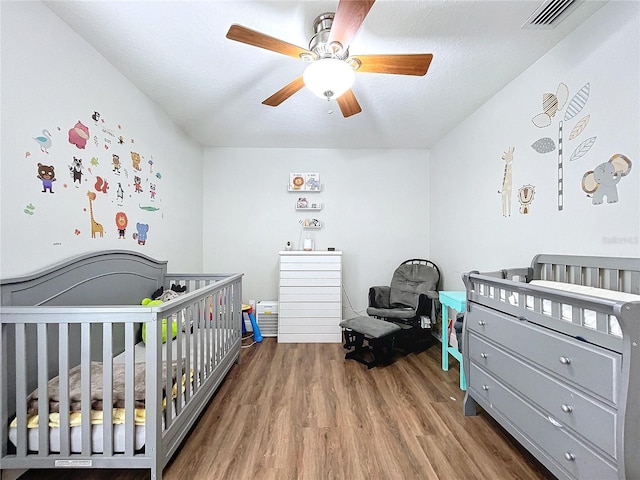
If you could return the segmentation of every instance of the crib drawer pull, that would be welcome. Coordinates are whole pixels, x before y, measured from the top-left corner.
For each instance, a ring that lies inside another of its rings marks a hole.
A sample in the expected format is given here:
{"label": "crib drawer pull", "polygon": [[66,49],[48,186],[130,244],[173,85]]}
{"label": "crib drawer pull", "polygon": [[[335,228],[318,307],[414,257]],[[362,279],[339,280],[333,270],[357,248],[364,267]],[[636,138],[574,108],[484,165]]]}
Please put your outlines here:
{"label": "crib drawer pull", "polygon": [[485,326],[486,324],[486,322],[481,320],[477,323],[481,326]]}
{"label": "crib drawer pull", "polygon": [[480,354],[481,358],[485,359],[489,356],[487,354],[483,352],[483,353]]}
{"label": "crib drawer pull", "polygon": [[483,384],[482,387],[483,390],[487,391],[489,390],[489,386],[485,384]]}
{"label": "crib drawer pull", "polygon": [[559,359],[560,363],[564,365],[568,365],[571,364],[571,358],[563,356],[562,355]]}
{"label": "crib drawer pull", "polygon": [[571,405],[563,404],[562,404],[561,408],[563,412],[567,413],[571,413],[573,411],[573,407]]}
{"label": "crib drawer pull", "polygon": [[575,455],[569,452],[565,452],[564,455],[565,459],[568,461],[575,461],[576,458]]}

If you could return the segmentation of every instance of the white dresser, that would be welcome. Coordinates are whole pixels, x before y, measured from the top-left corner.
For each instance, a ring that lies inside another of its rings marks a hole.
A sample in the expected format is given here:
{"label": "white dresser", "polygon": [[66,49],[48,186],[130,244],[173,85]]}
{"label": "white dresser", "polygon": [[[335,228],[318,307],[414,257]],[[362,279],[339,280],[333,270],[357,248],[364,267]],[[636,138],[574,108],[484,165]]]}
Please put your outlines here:
{"label": "white dresser", "polygon": [[336,251],[280,251],[279,256],[279,297],[278,342],[289,343],[340,343],[342,339],[340,323],[342,319],[342,252]]}

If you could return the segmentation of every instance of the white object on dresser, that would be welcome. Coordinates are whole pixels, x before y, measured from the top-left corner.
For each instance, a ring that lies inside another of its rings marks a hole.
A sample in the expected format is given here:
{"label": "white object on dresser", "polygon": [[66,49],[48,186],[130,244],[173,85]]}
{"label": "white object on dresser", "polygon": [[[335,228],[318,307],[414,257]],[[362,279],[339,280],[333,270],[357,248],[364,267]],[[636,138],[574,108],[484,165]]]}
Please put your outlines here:
{"label": "white object on dresser", "polygon": [[342,339],[341,329],[339,325],[342,320],[342,297],[341,293],[342,251],[280,251],[279,256],[279,303],[278,326],[278,342],[287,343],[340,343]]}

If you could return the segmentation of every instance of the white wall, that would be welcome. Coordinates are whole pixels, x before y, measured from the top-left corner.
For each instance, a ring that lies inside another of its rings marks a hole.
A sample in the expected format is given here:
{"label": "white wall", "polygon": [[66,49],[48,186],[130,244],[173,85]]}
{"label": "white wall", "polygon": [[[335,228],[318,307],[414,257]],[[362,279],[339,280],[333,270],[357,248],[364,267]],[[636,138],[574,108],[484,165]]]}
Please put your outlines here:
{"label": "white wall", "polygon": [[[640,129],[640,51],[639,47],[640,2],[610,2],[547,54],[468,118],[431,150],[430,179],[430,237],[431,255],[444,269],[445,289],[462,290],[461,274],[470,270],[491,270],[529,265],[533,254],[544,253],[632,256],[640,256],[640,152],[638,136]],[[542,110],[542,93],[556,93],[560,81],[569,87],[569,99],[588,82],[590,86],[590,95],[583,109],[572,119],[564,122],[564,210],[557,209],[557,150],[544,154],[537,153],[531,146],[538,138],[549,137],[557,141],[559,120],[563,120],[567,106],[554,116],[548,128],[535,127],[531,119]],[[618,183],[619,202],[594,206],[581,187],[582,176],[617,153],[625,154],[633,162],[632,171]],[[505,162],[500,157],[510,146],[514,146],[512,212],[511,217],[503,217],[500,193]],[[529,214],[519,214],[518,189],[525,184],[535,185],[535,195]],[[574,161],[568,160],[579,143],[596,136],[595,144],[585,155]],[[570,131],[586,114],[591,117],[583,133],[569,141]]]}
{"label": "white wall", "polygon": [[[4,278],[36,270],[62,259],[85,252],[109,249],[136,250],[156,258],[169,260],[169,270],[199,272],[202,265],[202,147],[173,125],[167,116],[89,45],[40,2],[1,2],[2,75],[1,80],[2,110],[0,254],[0,274]],[[68,132],[79,120],[89,128],[90,137],[83,150],[68,142]],[[53,193],[42,193],[42,183],[37,177],[37,163],[54,166],[57,180],[53,184]],[[97,194],[93,206],[95,220],[103,226],[104,237],[91,238],[88,191]],[[48,153],[42,152],[32,137],[40,135],[42,129],[48,129],[54,139]],[[73,181],[68,168],[74,156],[83,159],[82,185]],[[129,221],[124,239],[119,239],[114,217],[117,211],[125,211]],[[137,222],[150,225],[146,245],[140,245],[133,238]],[[113,153],[119,154],[123,165],[120,177],[114,173],[111,162]],[[130,151],[143,155],[140,173],[134,170]],[[98,175],[109,182],[109,189],[105,192],[95,190]],[[134,173],[141,177],[143,193],[135,193],[133,186]],[[117,199],[117,182],[124,187],[123,201]],[[151,199],[150,183],[156,184],[157,197]],[[90,118],[95,110],[102,115],[98,122]],[[146,161],[152,157],[154,162],[153,171]],[[98,158],[98,165],[91,165],[91,157]],[[122,145],[116,140],[121,134],[124,139]],[[104,132],[103,128],[109,129],[114,136]]]}
{"label": "white wall", "polygon": [[[283,250],[286,241],[292,241],[296,250],[301,248],[302,228],[298,221],[306,216],[323,221],[322,230],[312,231],[318,251],[333,247],[343,252],[344,317],[354,316],[348,300],[355,311],[366,309],[368,288],[373,285],[388,285],[395,267],[405,259],[427,257],[429,252],[428,151],[411,150],[241,149],[206,149],[204,172],[204,271],[245,272],[243,300],[278,300],[278,251]],[[324,206],[321,212],[299,212],[295,210],[296,201],[302,194],[286,191],[290,172],[319,172],[324,191],[304,195],[311,201],[322,202]]]}

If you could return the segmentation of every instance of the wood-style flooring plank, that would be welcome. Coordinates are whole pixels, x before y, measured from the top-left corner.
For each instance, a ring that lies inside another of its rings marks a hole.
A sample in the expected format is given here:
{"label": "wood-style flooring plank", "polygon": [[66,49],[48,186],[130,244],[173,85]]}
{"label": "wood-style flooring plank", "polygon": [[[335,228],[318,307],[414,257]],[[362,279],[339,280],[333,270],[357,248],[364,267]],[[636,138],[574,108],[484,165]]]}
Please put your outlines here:
{"label": "wood-style flooring plank", "polygon": [[[545,480],[554,478],[492,419],[481,411],[474,417],[464,417],[462,413],[463,392],[459,390],[458,364],[453,360],[447,372],[440,369],[441,347],[437,342],[424,352],[397,357],[389,366],[370,369],[352,360],[345,360],[341,344],[278,344],[274,338],[265,338],[263,342],[242,350],[241,364],[234,365],[178,452],[163,472],[163,480],[463,480]],[[142,480],[150,477],[146,470],[127,470],[124,466],[117,470],[32,470],[23,476],[23,480]]]}

